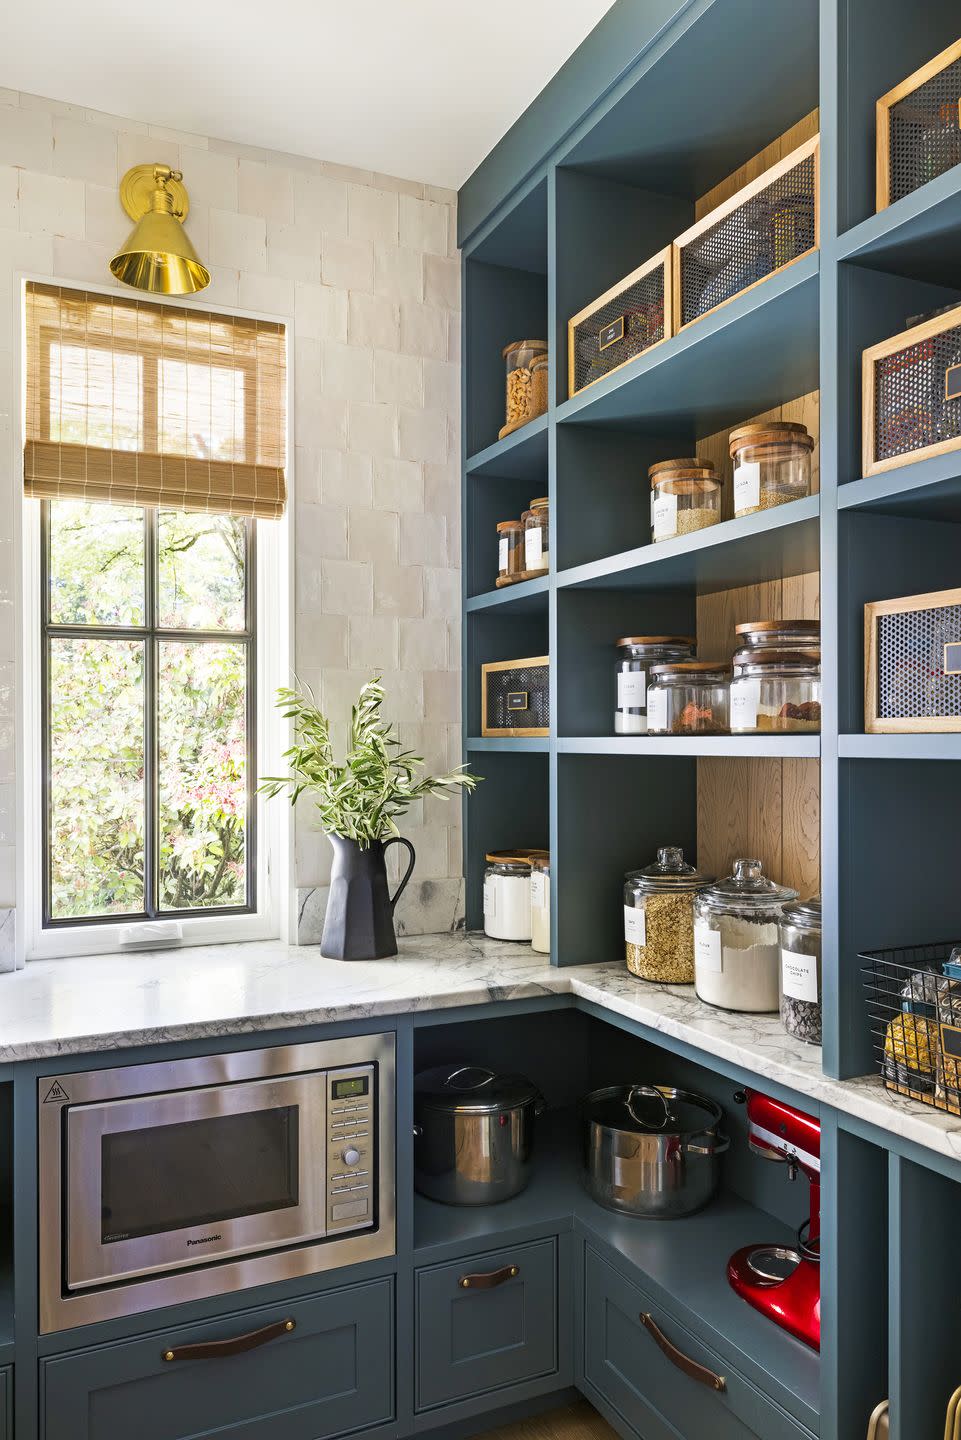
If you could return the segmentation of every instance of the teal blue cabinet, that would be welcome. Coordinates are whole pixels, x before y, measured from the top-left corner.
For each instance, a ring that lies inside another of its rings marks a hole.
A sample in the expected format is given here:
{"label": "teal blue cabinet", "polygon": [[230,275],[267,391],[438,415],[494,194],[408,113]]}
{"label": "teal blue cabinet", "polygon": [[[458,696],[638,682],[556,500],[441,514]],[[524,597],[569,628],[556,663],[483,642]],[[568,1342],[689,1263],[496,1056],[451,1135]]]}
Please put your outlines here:
{"label": "teal blue cabinet", "polygon": [[419,1410],[468,1399],[557,1372],[558,1363],[557,1249],[554,1237],[419,1270],[416,1275],[416,1403]]}
{"label": "teal blue cabinet", "polygon": [[[90,1349],[42,1362],[43,1440],[206,1440],[323,1440],[391,1420],[394,1414],[393,1282],[385,1279],[229,1317]],[[239,1337],[252,1337],[259,1343],[237,1353],[228,1353]]]}
{"label": "teal blue cabinet", "polygon": [[[712,1440],[811,1440],[810,1435],[653,1302],[644,1293],[587,1246],[585,1258],[584,1363],[586,1382],[645,1440],[675,1440],[676,1435],[708,1437]],[[641,1321],[641,1314],[650,1315],[667,1345],[674,1348],[670,1357]],[[713,1388],[709,1375],[722,1377],[723,1389]]]}
{"label": "teal blue cabinet", "polygon": [[13,1394],[13,1372],[10,1367],[0,1368],[0,1440],[13,1440],[12,1408]]}

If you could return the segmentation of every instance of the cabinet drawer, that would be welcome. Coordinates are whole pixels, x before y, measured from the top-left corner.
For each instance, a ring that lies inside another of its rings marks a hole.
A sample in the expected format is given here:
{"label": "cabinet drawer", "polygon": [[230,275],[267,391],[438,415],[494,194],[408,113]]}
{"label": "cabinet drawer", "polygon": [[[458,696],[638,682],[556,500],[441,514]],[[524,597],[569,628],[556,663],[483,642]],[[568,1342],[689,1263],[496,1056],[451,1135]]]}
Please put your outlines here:
{"label": "cabinet drawer", "polygon": [[[764,1396],[588,1246],[586,1253],[584,1340],[586,1378],[645,1440],[666,1440],[677,1435],[710,1436],[712,1440],[810,1440],[809,1433]],[[641,1313],[650,1313],[667,1340],[698,1365],[725,1378],[723,1392],[689,1376],[668,1358],[640,1320]]]}
{"label": "cabinet drawer", "polygon": [[419,1411],[553,1373],[558,1367],[557,1326],[557,1259],[555,1239],[467,1257],[460,1262],[422,1269],[416,1274],[416,1403]]}
{"label": "cabinet drawer", "polygon": [[[185,1440],[214,1436],[226,1440],[319,1440],[393,1418],[393,1284],[385,1279],[248,1312],[43,1362],[44,1440]],[[167,1351],[234,1339],[273,1326],[280,1330],[266,1342],[238,1354],[163,1359]],[[291,1320],[295,1328],[288,1332],[281,1326]]]}

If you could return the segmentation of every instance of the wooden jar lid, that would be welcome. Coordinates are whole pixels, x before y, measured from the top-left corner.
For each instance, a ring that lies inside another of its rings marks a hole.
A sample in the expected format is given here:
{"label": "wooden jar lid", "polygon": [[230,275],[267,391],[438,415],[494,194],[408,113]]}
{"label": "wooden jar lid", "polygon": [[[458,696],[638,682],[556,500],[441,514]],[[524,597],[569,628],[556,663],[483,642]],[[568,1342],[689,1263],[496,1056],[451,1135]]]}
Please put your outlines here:
{"label": "wooden jar lid", "polygon": [[488,863],[517,864],[525,864],[529,865],[535,860],[549,858],[549,851],[542,849],[507,849],[495,852],[488,852],[485,858]]}
{"label": "wooden jar lid", "polygon": [[509,344],[504,347],[502,351],[502,358],[506,358],[513,351],[519,349],[532,349],[547,352],[549,343],[545,340],[535,340],[520,340]]}
{"label": "wooden jar lid", "polygon": [[738,427],[729,434],[729,448],[732,459],[739,450],[751,445],[786,443],[798,444],[812,451],[815,442],[804,425],[796,422],[756,422]]}
{"label": "wooden jar lid", "polygon": [[820,631],[820,622],[816,619],[809,619],[775,620],[769,619],[739,624],[735,627],[735,634],[743,634],[770,631],[793,632]]}
{"label": "wooden jar lid", "polygon": [[616,647],[631,645],[682,644],[696,646],[696,640],[694,636],[672,635],[653,635],[651,636],[630,636],[619,638],[615,643]]}
{"label": "wooden jar lid", "polygon": [[509,520],[511,521],[498,522],[496,526],[497,533],[516,529],[523,529],[523,520]]}
{"label": "wooden jar lid", "polygon": [[660,664],[652,667],[651,673],[655,675],[671,674],[675,673],[692,674],[715,672],[729,674],[731,670],[731,663],[727,661],[696,661],[679,661]]}
{"label": "wooden jar lid", "polygon": [[541,497],[530,500],[530,510],[545,508],[549,508],[549,497]]}
{"label": "wooden jar lid", "polygon": [[719,482],[714,466],[709,462],[703,462],[694,457],[687,457],[662,461],[650,466],[648,472],[652,487],[659,481],[664,479],[679,480],[683,479]]}
{"label": "wooden jar lid", "polygon": [[737,663],[763,666],[796,663],[820,664],[820,648],[812,646],[804,649],[784,649],[766,648],[746,649],[736,652]]}

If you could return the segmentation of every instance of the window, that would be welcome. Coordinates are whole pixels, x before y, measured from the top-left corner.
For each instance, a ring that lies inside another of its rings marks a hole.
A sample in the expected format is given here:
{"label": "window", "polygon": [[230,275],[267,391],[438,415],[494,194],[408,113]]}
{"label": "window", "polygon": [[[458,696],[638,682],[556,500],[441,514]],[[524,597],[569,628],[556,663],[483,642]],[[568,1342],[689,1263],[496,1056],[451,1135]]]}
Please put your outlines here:
{"label": "window", "polygon": [[278,684],[288,683],[282,517],[286,496],[285,331],[279,325],[95,293],[28,284],[26,298],[25,537],[35,558],[27,583],[36,600],[27,650],[37,657],[27,733],[35,736],[38,773],[31,850],[37,861],[27,919],[35,955],[153,943],[151,936],[194,941],[277,934],[282,867],[264,832],[284,833],[277,808],[267,811],[256,796],[257,776],[284,745],[271,701]]}

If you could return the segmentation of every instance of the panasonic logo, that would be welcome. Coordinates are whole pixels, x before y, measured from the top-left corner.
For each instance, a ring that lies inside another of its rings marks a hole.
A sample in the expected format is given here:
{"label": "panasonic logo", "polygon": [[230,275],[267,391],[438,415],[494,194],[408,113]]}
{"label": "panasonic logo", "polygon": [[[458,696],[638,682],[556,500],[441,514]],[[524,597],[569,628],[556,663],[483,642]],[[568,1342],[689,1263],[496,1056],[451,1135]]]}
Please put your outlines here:
{"label": "panasonic logo", "polygon": [[188,1247],[206,1244],[215,1241],[221,1240],[223,1236],[219,1233],[209,1235],[192,1239],[188,1239],[186,1243]]}

